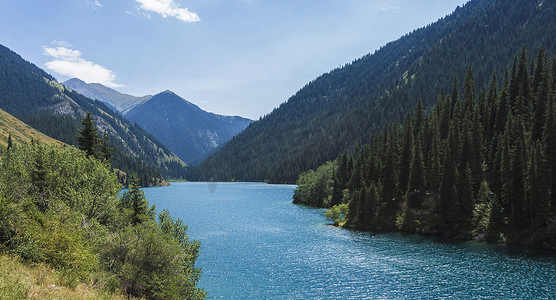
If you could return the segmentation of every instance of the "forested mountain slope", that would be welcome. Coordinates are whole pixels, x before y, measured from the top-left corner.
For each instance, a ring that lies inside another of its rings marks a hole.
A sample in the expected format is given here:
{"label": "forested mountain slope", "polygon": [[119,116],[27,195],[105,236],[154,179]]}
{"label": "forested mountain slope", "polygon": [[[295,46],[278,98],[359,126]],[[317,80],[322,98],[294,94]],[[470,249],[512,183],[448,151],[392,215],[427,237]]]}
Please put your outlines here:
{"label": "forested mountain slope", "polygon": [[41,132],[51,137],[71,145],[76,145],[77,130],[81,127],[81,119],[85,116],[85,112],[91,112],[100,131],[108,133],[108,138],[114,149],[113,166],[128,173],[137,172],[143,185],[147,185],[154,179],[162,175],[170,177],[182,177],[185,171],[185,164],[174,154],[140,127],[132,124],[120,115],[114,112],[101,102],[92,100],[59,84],[53,77],[5,47],[0,45],[0,108]]}
{"label": "forested mountain slope", "polygon": [[193,164],[204,158],[243,130],[250,124],[251,120],[235,116],[223,116],[207,112],[170,91],[165,91],[154,96],[149,100],[131,109],[124,117],[137,124],[150,133],[163,143],[180,158],[189,164]]}
{"label": "forested mountain slope", "polygon": [[[505,243],[518,243],[556,250],[556,115],[556,56],[548,59],[541,47],[536,57],[523,50],[515,64],[504,75],[495,73],[488,87],[476,87],[472,70],[465,77],[463,90],[439,95],[439,101],[430,114],[426,114],[419,103],[413,115],[408,113],[402,127],[395,123],[388,126],[352,156],[343,153],[334,163],[329,162],[316,170],[302,173],[298,182],[299,187],[294,193],[294,202],[321,207],[334,207],[329,214],[339,224],[361,230],[394,230],[468,239],[488,240]],[[497,86],[496,77],[504,78],[502,86]]]}
{"label": "forested mountain slope", "polygon": [[[556,44],[553,38],[556,34],[556,5],[555,1],[525,0],[510,1],[494,0],[472,0],[463,7],[459,7],[451,14],[430,25],[412,32],[370,54],[323,75],[308,84],[274,111],[260,120],[251,124],[244,132],[234,138],[220,150],[189,173],[189,178],[195,180],[230,180],[284,182],[294,183],[300,172],[320,166],[323,162],[333,159],[346,148],[350,150],[356,145],[369,141],[371,135],[381,129],[387,121],[401,120],[406,112],[413,109],[420,98],[426,108],[434,104],[442,87],[450,88],[454,82],[454,74],[462,79],[468,66],[473,68],[477,86],[487,85],[493,69],[502,70],[513,63],[514,55],[525,45],[534,53],[541,44],[549,56],[556,52]],[[461,87],[461,80],[455,84]]]}

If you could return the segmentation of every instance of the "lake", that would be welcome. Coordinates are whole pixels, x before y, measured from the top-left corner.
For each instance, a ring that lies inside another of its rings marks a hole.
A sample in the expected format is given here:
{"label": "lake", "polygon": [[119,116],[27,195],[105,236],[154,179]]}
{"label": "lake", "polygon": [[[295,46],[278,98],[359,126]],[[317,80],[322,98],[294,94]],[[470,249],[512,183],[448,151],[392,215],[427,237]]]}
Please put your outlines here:
{"label": "lake", "polygon": [[433,298],[556,299],[556,257],[549,253],[526,248],[466,242],[443,241],[436,238],[398,234],[375,234],[350,231],[331,226],[323,216],[324,210],[298,206],[291,203],[294,185],[270,185],[259,183],[173,183],[168,187],[144,189],[147,199],[156,205],[158,211],[169,210],[172,216],[182,219],[189,227],[188,231],[192,239],[202,241],[201,253],[196,266],[203,268],[200,286],[208,292],[208,299],[382,299]]}

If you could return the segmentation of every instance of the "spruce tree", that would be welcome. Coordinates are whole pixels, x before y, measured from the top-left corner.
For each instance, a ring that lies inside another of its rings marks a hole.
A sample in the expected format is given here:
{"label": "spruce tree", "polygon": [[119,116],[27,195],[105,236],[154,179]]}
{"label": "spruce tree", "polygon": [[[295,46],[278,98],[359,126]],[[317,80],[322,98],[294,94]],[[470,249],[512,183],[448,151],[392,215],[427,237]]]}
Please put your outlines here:
{"label": "spruce tree", "polygon": [[459,173],[460,175],[458,179],[458,192],[459,200],[458,204],[459,210],[458,222],[459,220],[460,229],[466,230],[470,230],[471,221],[473,214],[474,205],[473,196],[472,184],[471,179],[471,171],[468,163],[464,169]]}
{"label": "spruce tree", "polygon": [[448,143],[446,150],[444,151],[445,155],[439,199],[439,212],[444,224],[444,229],[449,229],[457,221],[456,214],[458,209],[457,205],[458,199],[456,187],[458,176],[454,155]]}
{"label": "spruce tree", "polygon": [[464,91],[463,95],[464,107],[464,114],[467,119],[471,119],[472,118],[472,114],[475,102],[474,97],[475,97],[475,93],[474,80],[473,72],[471,67],[469,67],[466,75],[464,81]]}
{"label": "spruce tree", "polygon": [[95,122],[91,114],[87,111],[86,117],[82,121],[83,128],[78,131],[79,135],[77,138],[79,146],[79,149],[84,150],[88,157],[93,157],[98,158],[98,154],[97,152],[99,145],[99,136],[98,132],[96,128]]}
{"label": "spruce tree", "polygon": [[7,144],[7,150],[10,150],[13,146],[12,138],[11,134],[9,134]]}
{"label": "spruce tree", "polygon": [[108,140],[108,134],[105,130],[103,136],[103,137],[100,142],[100,146],[99,149],[100,153],[100,157],[106,161],[109,161],[113,156],[113,150],[110,146],[110,144]]}
{"label": "spruce tree", "polygon": [[415,146],[414,155],[411,167],[407,193],[406,193],[409,206],[417,208],[421,206],[422,199],[424,191],[425,183],[425,173],[423,160],[422,155],[421,147],[419,143],[416,143]]}
{"label": "spruce tree", "polygon": [[409,176],[411,168],[411,163],[413,160],[413,150],[414,146],[413,129],[411,118],[409,112],[406,116],[403,129],[402,138],[402,142],[400,160],[399,183],[399,187],[401,191],[406,191],[408,187]]}
{"label": "spruce tree", "polygon": [[537,141],[532,149],[531,158],[527,175],[528,183],[527,200],[529,208],[529,219],[530,223],[543,220],[550,214],[550,201],[549,184],[548,180],[550,176],[547,171],[549,170],[546,164],[541,143]]}
{"label": "spruce tree", "polygon": [[551,166],[551,169],[549,181],[550,190],[552,195],[552,200],[551,207],[556,207],[556,140],[556,106],[555,101],[551,101],[548,106],[546,116],[545,126],[543,134],[543,147],[547,161],[547,165]]}
{"label": "spruce tree", "polygon": [[135,174],[132,174],[128,188],[128,191],[124,192],[121,198],[121,202],[124,207],[131,210],[131,213],[129,217],[129,220],[132,225],[136,225],[145,222],[143,221],[154,219],[155,213],[155,206],[148,208],[148,202],[143,191],[139,189],[138,180]]}

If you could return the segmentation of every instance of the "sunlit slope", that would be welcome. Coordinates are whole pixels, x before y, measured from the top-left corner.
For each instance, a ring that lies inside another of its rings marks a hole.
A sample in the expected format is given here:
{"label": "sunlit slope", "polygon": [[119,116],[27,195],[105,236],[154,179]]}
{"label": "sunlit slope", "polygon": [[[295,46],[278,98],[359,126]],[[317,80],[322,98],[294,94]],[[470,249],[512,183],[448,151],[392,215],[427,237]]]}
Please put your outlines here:
{"label": "sunlit slope", "polygon": [[42,143],[63,145],[65,144],[48,136],[38,131],[14,117],[3,110],[0,109],[0,145],[6,147],[8,143],[8,139],[11,134],[12,141],[22,141],[26,142],[37,141]]}

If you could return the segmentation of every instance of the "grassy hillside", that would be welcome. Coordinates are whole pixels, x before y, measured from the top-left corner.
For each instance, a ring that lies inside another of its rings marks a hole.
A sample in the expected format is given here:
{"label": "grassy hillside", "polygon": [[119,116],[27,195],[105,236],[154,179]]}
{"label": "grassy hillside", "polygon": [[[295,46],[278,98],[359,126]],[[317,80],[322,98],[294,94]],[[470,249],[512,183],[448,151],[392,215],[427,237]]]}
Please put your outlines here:
{"label": "grassy hillside", "polygon": [[27,299],[33,299],[37,300],[48,299],[71,300],[100,299],[138,299],[133,297],[129,298],[125,296],[112,293],[103,290],[93,284],[77,283],[70,283],[65,280],[64,275],[44,263],[34,264],[26,263],[17,257],[5,255],[0,255],[0,295],[0,299],[12,300]]}
{"label": "grassy hillside", "polygon": [[13,141],[17,141],[30,142],[33,140],[48,144],[54,144],[63,145],[65,144],[48,136],[38,131],[26,124],[4,111],[0,109],[0,145],[6,147],[8,143],[8,137],[11,135]]}

